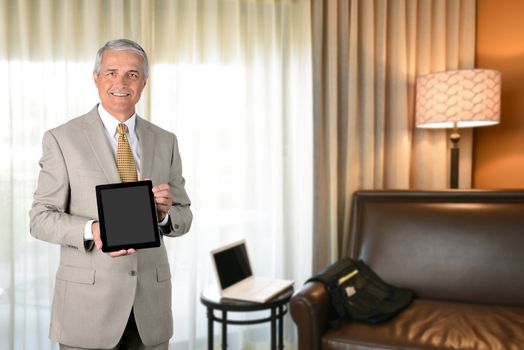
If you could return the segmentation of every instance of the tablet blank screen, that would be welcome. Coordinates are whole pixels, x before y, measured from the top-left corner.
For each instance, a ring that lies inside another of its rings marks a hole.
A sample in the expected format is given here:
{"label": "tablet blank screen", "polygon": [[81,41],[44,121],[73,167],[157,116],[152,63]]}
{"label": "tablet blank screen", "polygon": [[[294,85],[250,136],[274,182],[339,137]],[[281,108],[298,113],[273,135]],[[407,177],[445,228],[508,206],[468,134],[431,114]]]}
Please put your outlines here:
{"label": "tablet blank screen", "polygon": [[103,190],[100,194],[102,198],[107,240],[108,246],[115,246],[155,241],[155,235],[153,218],[151,214],[150,194],[147,186],[139,186],[134,187],[107,189]]}

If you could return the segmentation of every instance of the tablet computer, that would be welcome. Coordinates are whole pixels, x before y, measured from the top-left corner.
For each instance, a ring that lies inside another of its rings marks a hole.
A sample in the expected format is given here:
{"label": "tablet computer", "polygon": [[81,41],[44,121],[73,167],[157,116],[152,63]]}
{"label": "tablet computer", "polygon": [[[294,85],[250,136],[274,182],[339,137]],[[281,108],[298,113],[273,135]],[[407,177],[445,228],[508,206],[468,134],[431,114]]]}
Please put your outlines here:
{"label": "tablet computer", "polygon": [[96,195],[98,208],[100,232],[101,238],[103,244],[102,251],[109,252],[133,248],[138,249],[154,247],[160,247],[160,238],[154,196],[152,190],[152,182],[149,180],[144,181],[120,183],[100,185],[96,186]]}

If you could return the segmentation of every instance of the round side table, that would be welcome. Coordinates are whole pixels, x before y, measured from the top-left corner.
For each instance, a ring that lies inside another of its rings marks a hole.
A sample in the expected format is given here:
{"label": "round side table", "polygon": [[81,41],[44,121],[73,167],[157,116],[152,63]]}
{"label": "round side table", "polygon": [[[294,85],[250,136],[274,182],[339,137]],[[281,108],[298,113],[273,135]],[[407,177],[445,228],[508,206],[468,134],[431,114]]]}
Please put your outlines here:
{"label": "round side table", "polygon": [[[200,300],[207,309],[208,325],[208,350],[213,349],[214,337],[214,321],[220,323],[222,327],[222,349],[227,349],[227,324],[238,325],[246,325],[270,322],[271,330],[271,349],[284,349],[283,336],[283,318],[288,309],[287,305],[293,293],[293,289],[291,288],[278,295],[265,303],[257,303],[221,298],[215,285],[205,289],[201,294]],[[228,312],[245,312],[262,311],[267,309],[269,313],[268,317],[245,320],[228,319]],[[221,311],[221,316],[217,317],[214,310]],[[278,329],[278,338],[277,335],[277,327]]]}

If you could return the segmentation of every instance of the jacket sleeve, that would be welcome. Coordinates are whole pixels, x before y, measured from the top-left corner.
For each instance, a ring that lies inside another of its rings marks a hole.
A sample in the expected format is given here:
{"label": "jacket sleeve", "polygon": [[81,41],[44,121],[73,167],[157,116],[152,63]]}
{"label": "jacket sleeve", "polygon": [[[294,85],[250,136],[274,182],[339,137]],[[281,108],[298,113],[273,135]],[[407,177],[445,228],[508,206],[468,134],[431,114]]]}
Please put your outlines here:
{"label": "jacket sleeve", "polygon": [[92,249],[93,245],[92,241],[84,242],[83,234],[84,228],[89,218],[69,214],[68,209],[70,197],[70,188],[68,172],[62,151],[58,142],[51,130],[44,134],[42,145],[42,157],[39,162],[40,170],[32,207],[29,213],[30,219],[30,232],[35,238],[52,243],[65,246],[85,252]]}
{"label": "jacket sleeve", "polygon": [[169,180],[170,189],[173,195],[173,205],[169,212],[169,220],[167,225],[163,227],[160,227],[162,234],[172,237],[180,236],[188,232],[191,226],[193,216],[190,207],[191,203],[185,189],[185,180],[182,175],[182,164],[176,136],[173,133],[173,149],[171,161]]}

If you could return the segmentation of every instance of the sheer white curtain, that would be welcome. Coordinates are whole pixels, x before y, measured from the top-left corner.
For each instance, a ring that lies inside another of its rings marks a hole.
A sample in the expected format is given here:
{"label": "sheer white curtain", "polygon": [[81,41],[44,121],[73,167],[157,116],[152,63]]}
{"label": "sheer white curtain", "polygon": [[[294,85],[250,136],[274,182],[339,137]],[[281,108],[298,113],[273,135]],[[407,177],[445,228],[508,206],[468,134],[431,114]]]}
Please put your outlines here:
{"label": "sheer white curtain", "polygon": [[[35,240],[29,235],[28,214],[36,181],[43,132],[89,110],[98,101],[91,74],[95,51],[107,40],[125,36],[141,43],[150,55],[152,75],[138,109],[140,115],[178,135],[185,176],[195,218],[191,232],[182,238],[167,240],[173,279],[173,309],[175,325],[171,349],[197,349],[206,347],[206,314],[198,299],[201,290],[214,282],[208,252],[212,248],[243,237],[247,240],[256,274],[294,279],[299,286],[311,273],[312,141],[310,30],[309,1],[208,0],[204,1],[24,1],[0,1],[0,154],[0,194],[3,200],[0,223],[0,349],[51,349],[57,347],[47,339],[51,298],[58,259],[58,247]],[[230,327],[231,348],[267,348],[270,328],[263,326]],[[290,348],[294,343],[293,328],[288,317],[285,336]]]}

